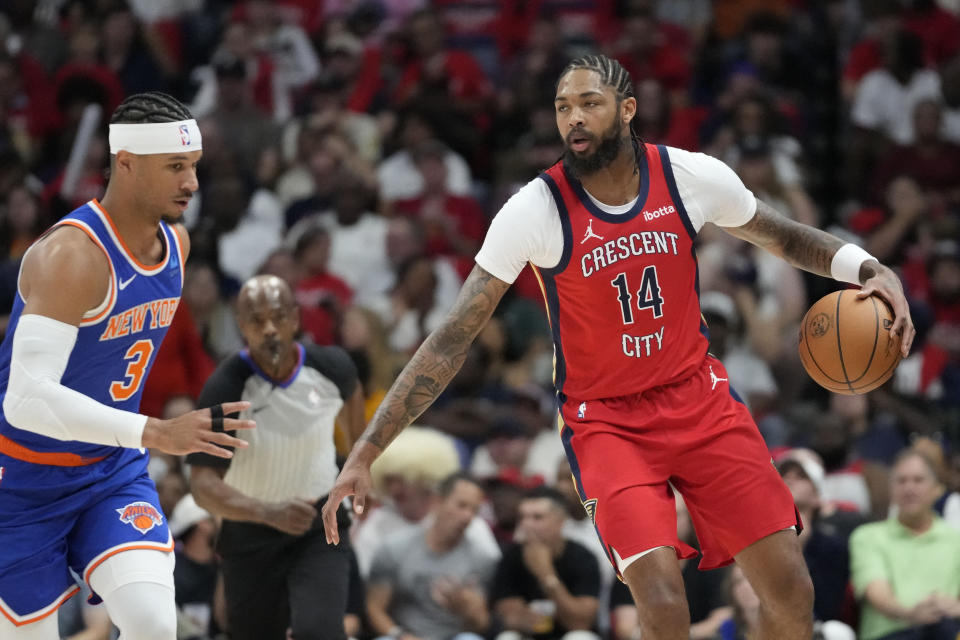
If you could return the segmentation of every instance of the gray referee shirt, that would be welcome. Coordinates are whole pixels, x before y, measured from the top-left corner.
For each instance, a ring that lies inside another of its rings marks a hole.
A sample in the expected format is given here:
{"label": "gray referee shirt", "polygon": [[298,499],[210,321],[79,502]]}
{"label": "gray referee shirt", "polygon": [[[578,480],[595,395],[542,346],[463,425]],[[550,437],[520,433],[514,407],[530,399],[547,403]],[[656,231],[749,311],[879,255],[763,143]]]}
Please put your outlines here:
{"label": "gray referee shirt", "polygon": [[297,344],[299,361],[292,375],[284,381],[275,381],[264,373],[245,350],[223,362],[206,383],[198,401],[198,406],[203,408],[230,401],[244,400],[251,402],[251,408],[241,413],[240,418],[255,420],[256,429],[238,431],[231,434],[250,442],[250,447],[235,451],[231,460],[200,453],[189,454],[187,464],[227,468],[224,482],[251,497],[272,503],[300,498],[314,503],[328,493],[338,473],[334,440],[334,423],[337,415],[358,384],[356,367],[344,349],[331,346],[321,347]]}

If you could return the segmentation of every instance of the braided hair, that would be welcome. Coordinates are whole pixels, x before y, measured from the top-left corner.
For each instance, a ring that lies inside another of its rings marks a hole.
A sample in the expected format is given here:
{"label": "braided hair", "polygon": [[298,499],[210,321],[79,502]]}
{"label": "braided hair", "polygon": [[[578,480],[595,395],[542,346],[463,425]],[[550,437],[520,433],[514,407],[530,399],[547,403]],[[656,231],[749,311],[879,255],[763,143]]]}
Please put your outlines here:
{"label": "braided hair", "polygon": [[138,124],[172,122],[191,119],[193,117],[187,107],[174,97],[162,92],[146,92],[132,95],[128,97],[117,107],[111,118],[111,124]]}
{"label": "braided hair", "polygon": [[[570,62],[563,70],[557,80],[557,87],[562,78],[572,71],[577,70],[588,70],[596,72],[600,77],[602,84],[611,87],[616,95],[618,110],[620,102],[626,98],[635,98],[634,83],[628,71],[615,59],[602,55],[585,55]],[[636,116],[629,124],[631,139],[637,159],[638,167],[641,160],[641,154],[644,143],[636,128]]]}

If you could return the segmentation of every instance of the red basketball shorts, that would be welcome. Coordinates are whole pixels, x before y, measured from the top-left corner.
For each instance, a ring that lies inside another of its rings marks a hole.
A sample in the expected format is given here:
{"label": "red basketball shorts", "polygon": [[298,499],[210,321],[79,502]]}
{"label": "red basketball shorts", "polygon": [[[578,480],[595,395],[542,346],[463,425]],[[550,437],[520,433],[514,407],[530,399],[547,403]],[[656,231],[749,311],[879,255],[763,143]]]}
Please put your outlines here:
{"label": "red basketball shorts", "polygon": [[616,569],[613,550],[623,559],[659,546],[672,546],[680,558],[694,557],[697,551],[677,538],[677,515],[671,484],[685,499],[703,554],[699,567],[708,570],[729,564],[734,556],[750,544],[770,534],[800,524],[790,492],[779,475],[749,411],[728,386],[726,371],[718,359],[708,355],[695,375],[679,383],[657,387],[635,395],[585,401],[569,398],[561,405],[561,435],[581,500],[593,519],[606,551]]}

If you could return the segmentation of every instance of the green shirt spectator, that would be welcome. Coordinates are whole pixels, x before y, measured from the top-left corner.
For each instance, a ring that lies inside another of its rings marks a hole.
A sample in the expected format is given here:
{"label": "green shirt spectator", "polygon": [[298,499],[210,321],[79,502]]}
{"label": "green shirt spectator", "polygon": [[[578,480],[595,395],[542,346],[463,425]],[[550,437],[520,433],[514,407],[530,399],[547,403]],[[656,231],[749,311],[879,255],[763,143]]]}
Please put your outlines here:
{"label": "green shirt spectator", "polygon": [[960,533],[948,525],[932,511],[932,501],[935,497],[936,480],[927,460],[915,452],[909,451],[894,464],[891,482],[892,503],[898,507],[898,516],[885,521],[867,524],[857,528],[850,538],[851,576],[856,595],[864,601],[861,615],[860,636],[863,640],[873,640],[901,630],[935,624],[960,614]]}

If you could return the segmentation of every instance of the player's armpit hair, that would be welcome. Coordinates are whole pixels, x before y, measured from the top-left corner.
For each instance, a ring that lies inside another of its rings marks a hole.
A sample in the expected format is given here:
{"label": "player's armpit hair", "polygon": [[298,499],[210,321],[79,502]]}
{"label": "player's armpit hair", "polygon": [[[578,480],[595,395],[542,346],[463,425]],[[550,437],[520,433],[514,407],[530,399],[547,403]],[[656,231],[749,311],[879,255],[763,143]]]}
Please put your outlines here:
{"label": "player's armpit hair", "polygon": [[165,93],[159,92],[146,92],[132,95],[128,97],[117,107],[111,118],[111,124],[135,124],[175,122],[194,118],[187,107],[177,99]]}
{"label": "player's armpit hair", "polygon": [[432,404],[461,367],[474,339],[489,319],[499,301],[510,285],[498,279],[480,267],[476,265],[465,282],[453,307],[441,325],[429,335],[395,381],[361,438],[383,449],[405,428]]}

